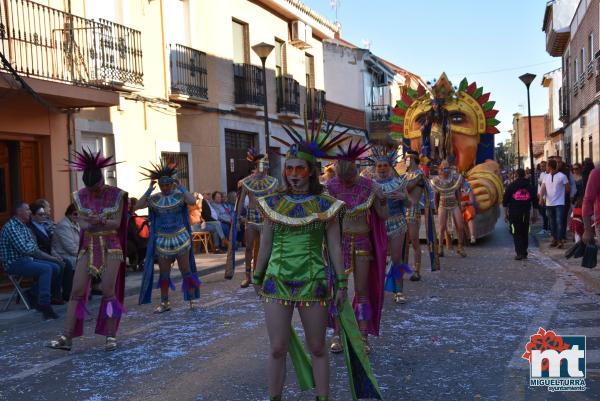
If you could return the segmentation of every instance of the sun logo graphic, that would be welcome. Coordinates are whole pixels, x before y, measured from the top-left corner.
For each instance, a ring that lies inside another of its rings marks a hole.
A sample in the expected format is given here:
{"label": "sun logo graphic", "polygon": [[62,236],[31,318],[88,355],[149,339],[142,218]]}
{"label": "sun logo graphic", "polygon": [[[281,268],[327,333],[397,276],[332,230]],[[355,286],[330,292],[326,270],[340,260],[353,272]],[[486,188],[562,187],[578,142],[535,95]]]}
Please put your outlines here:
{"label": "sun logo graphic", "polygon": [[528,360],[530,365],[530,387],[547,386],[549,391],[586,391],[585,381],[586,373],[585,353],[586,349],[586,336],[560,336],[551,330],[547,331],[540,327],[537,333],[531,336],[525,347],[526,351],[521,358]]}

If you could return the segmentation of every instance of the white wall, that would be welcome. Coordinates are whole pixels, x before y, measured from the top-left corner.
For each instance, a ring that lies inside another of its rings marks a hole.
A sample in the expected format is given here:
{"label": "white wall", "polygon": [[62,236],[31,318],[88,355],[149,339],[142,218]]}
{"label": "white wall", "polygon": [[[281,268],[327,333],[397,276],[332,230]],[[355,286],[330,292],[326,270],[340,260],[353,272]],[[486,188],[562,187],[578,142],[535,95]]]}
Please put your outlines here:
{"label": "white wall", "polygon": [[365,96],[364,89],[365,85],[363,76],[364,66],[363,58],[366,51],[359,49],[351,49],[345,46],[334,43],[336,42],[324,41],[323,45],[324,53],[325,79],[325,87],[327,91],[327,100],[336,103],[360,110],[365,110]]}

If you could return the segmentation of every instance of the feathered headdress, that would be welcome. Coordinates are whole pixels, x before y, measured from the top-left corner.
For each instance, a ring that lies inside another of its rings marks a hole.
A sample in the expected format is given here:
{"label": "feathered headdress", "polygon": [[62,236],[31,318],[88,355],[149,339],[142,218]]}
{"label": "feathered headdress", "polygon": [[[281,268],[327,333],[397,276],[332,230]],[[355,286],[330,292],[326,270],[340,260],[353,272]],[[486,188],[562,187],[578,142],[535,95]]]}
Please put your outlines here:
{"label": "feathered headdress", "polygon": [[286,159],[297,158],[313,163],[320,159],[336,159],[334,149],[347,139],[347,129],[342,132],[336,133],[333,132],[337,123],[329,124],[324,128],[324,113],[321,113],[318,123],[315,119],[309,122],[305,111],[304,118],[304,135],[300,134],[296,129],[288,125],[283,126],[290,140],[289,142],[277,137],[273,138],[289,148],[289,150],[286,155]]}
{"label": "feathered headdress", "polygon": [[98,170],[121,163],[113,161],[113,156],[104,157],[99,150],[96,154],[89,149],[82,149],[82,152],[74,151],[72,160],[64,160],[68,163],[69,171],[74,171],[83,172],[93,170]]}
{"label": "feathered headdress", "polygon": [[265,159],[265,155],[263,154],[259,154],[256,150],[256,149],[252,147],[248,149],[246,159],[248,161],[255,164],[259,163],[261,160]]}
{"label": "feathered headdress", "polygon": [[349,161],[354,161],[363,160],[367,158],[367,153],[372,145],[368,143],[362,145],[358,139],[355,143],[352,139],[346,147],[338,146],[338,152],[336,155],[336,159],[340,160]]}
{"label": "feathered headdress", "polygon": [[141,173],[147,180],[157,180],[161,184],[168,184],[174,182],[177,177],[178,170],[175,163],[167,163],[162,159],[159,164],[151,163],[152,167],[150,168],[142,167],[145,171]]}
{"label": "feathered headdress", "polygon": [[371,164],[375,164],[378,162],[387,162],[391,167],[395,167],[397,163],[398,155],[397,150],[389,151],[389,152],[384,148],[379,146],[375,146],[371,148],[371,155],[366,158]]}

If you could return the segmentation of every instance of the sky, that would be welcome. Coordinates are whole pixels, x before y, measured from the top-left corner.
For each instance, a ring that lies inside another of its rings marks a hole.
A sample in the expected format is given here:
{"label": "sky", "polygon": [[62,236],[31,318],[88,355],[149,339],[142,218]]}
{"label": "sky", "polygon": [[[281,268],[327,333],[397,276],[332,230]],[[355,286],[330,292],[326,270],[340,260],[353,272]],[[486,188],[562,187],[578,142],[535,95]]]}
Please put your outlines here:
{"label": "sky", "polygon": [[[512,129],[512,114],[518,112],[527,115],[527,94],[525,86],[517,77],[527,72],[538,75],[531,86],[531,115],[547,114],[549,106],[547,88],[540,86],[543,74],[560,67],[562,59],[548,55],[545,50],[545,35],[541,28],[547,0],[339,0],[337,19],[341,24],[343,38],[361,47],[369,40],[372,52],[420,76],[426,81],[438,78],[444,71],[456,87],[463,77],[484,87],[484,92],[491,92],[490,100],[495,100],[500,122],[496,144],[510,137],[507,131]],[[302,0],[305,4],[331,21],[337,20],[335,11],[331,6],[331,0]]]}

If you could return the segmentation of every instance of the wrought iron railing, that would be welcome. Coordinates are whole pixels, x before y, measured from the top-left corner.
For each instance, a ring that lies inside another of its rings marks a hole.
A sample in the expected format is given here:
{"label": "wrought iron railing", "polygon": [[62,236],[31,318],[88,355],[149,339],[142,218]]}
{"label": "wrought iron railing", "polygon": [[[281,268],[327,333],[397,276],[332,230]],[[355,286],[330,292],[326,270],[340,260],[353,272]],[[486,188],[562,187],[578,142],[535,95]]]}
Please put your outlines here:
{"label": "wrought iron railing", "polygon": [[386,122],[389,120],[390,116],[390,109],[391,111],[390,105],[371,105],[370,121],[375,122],[385,121]]}
{"label": "wrought iron railing", "polygon": [[104,86],[130,84],[141,86],[143,82],[141,40],[141,32],[103,19],[96,21],[80,17],[27,0],[1,0],[0,5],[0,49],[15,70],[19,73],[29,76],[87,86]]}
{"label": "wrought iron railing", "polygon": [[207,72],[207,61],[205,53],[179,44],[169,45],[170,53],[171,93],[188,96],[193,98],[202,99],[208,99]]}
{"label": "wrought iron railing", "polygon": [[235,104],[246,104],[263,106],[265,96],[263,86],[263,77],[262,68],[248,64],[234,64],[234,90]]}
{"label": "wrought iron railing", "polygon": [[291,77],[280,76],[276,78],[277,96],[277,111],[280,113],[292,113],[299,114],[300,110],[300,98],[299,83]]}
{"label": "wrought iron railing", "polygon": [[326,93],[325,91],[312,88],[308,88],[306,95],[306,110],[308,114],[309,119],[313,118],[318,119],[321,113],[325,111]]}

